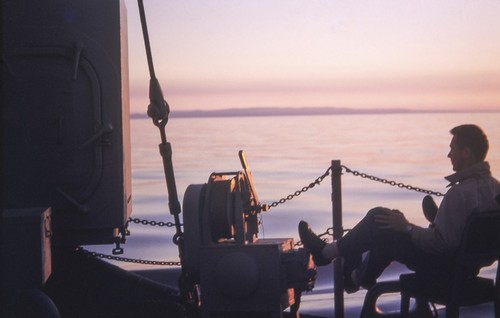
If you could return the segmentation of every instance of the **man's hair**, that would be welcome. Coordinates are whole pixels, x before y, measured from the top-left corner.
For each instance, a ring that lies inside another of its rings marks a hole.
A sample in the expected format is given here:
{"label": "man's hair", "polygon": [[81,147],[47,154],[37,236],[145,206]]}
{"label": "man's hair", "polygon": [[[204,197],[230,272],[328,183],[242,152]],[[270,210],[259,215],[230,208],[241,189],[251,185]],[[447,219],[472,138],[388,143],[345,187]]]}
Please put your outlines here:
{"label": "man's hair", "polygon": [[487,137],[480,127],[476,125],[470,124],[465,124],[453,128],[450,132],[455,137],[457,142],[460,147],[468,147],[472,152],[477,160],[481,161],[485,160],[489,147],[489,143]]}

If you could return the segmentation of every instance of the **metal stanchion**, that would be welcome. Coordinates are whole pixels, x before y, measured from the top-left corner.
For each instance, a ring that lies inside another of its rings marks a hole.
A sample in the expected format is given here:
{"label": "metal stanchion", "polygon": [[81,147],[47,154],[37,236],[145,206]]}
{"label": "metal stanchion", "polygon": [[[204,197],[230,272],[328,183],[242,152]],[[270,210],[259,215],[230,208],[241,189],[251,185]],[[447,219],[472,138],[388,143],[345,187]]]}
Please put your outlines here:
{"label": "metal stanchion", "polygon": [[[331,165],[332,175],[331,179],[332,193],[332,211],[333,233],[333,239],[335,240],[339,239],[343,236],[342,213],[341,177],[342,173],[342,169],[340,160],[332,160]],[[334,318],[344,318],[344,290],[342,262],[342,258],[337,258],[333,261],[334,281]]]}

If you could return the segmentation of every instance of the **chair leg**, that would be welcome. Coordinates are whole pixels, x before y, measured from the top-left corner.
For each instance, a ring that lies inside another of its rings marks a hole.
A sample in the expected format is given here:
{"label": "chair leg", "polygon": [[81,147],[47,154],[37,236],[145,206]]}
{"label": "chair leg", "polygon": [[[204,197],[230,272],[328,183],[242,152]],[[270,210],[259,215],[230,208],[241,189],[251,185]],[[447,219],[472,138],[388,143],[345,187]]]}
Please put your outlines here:
{"label": "chair leg", "polygon": [[459,307],[455,304],[448,304],[446,307],[446,313],[445,317],[448,318],[458,318],[459,316]]}
{"label": "chair leg", "polygon": [[401,300],[400,311],[400,315],[402,318],[406,318],[409,317],[410,296],[408,294],[401,292]]}
{"label": "chair leg", "polygon": [[496,318],[500,318],[500,299],[498,299],[498,296],[495,296],[494,303],[494,317]]}

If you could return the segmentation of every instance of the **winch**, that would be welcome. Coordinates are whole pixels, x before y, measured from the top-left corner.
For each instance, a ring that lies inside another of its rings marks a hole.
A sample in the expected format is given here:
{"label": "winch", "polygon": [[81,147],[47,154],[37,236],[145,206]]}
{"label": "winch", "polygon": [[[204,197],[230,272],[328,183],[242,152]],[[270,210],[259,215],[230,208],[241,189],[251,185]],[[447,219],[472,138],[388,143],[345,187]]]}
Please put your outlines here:
{"label": "winch", "polygon": [[268,211],[269,207],[260,203],[254,186],[252,176],[243,151],[238,153],[244,171],[230,172],[213,172],[206,184],[190,184],[185,193],[183,202],[184,250],[184,270],[194,290],[199,292],[199,303],[203,317],[282,317],[283,310],[289,307],[293,314],[297,315],[302,291],[310,291],[314,286],[316,271],[310,255],[303,248],[295,249],[293,238],[258,239],[259,213]]}

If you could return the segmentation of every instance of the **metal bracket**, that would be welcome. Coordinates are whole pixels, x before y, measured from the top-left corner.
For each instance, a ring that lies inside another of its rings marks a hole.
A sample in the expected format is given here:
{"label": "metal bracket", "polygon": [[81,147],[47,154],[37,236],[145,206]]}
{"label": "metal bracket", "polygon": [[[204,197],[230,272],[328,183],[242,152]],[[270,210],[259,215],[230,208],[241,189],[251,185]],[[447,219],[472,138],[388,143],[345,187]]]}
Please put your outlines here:
{"label": "metal bracket", "polygon": [[99,131],[98,131],[91,137],[81,145],[77,148],[80,150],[84,149],[85,148],[94,142],[103,135],[108,133],[112,132],[114,127],[113,126],[111,123],[107,123],[103,125]]}

